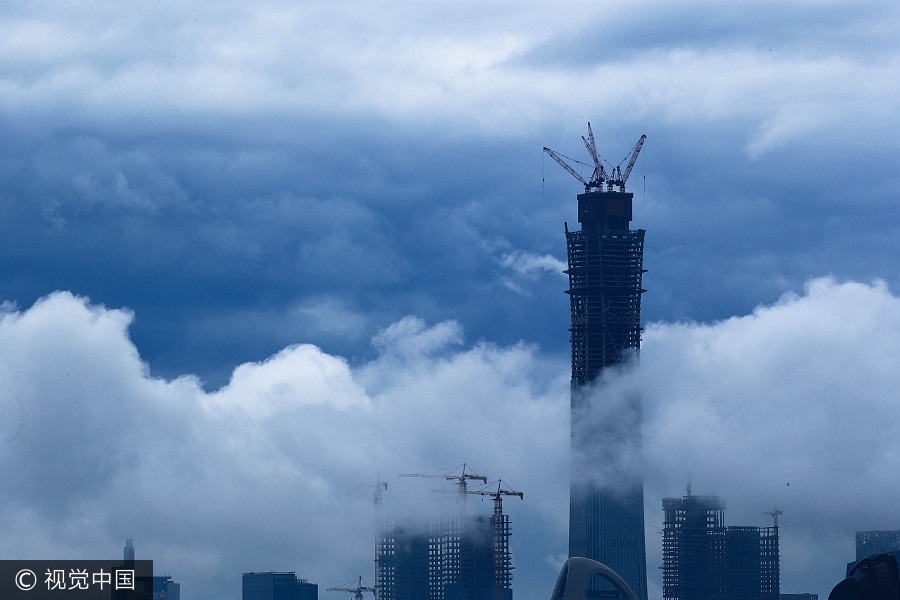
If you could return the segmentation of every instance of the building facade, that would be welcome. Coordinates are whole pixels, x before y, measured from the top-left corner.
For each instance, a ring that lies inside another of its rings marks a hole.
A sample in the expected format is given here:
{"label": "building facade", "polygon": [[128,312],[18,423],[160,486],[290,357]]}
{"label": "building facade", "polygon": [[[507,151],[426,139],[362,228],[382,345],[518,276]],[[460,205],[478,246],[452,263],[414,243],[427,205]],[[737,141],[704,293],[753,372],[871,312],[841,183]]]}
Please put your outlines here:
{"label": "building facade", "polygon": [[777,527],[726,527],[725,538],[725,600],[779,600],[780,592],[780,566]]}
{"label": "building facade", "polygon": [[242,574],[242,600],[318,600],[318,585],[310,583],[305,579],[298,579],[295,572],[251,572]]}
{"label": "building facade", "polygon": [[431,569],[430,548],[432,533],[430,528],[409,522],[402,525],[391,525],[385,528],[376,543],[376,578],[375,587],[378,600],[421,600],[429,598],[431,586],[430,567]]}
{"label": "building facade", "polygon": [[695,496],[690,494],[682,498],[663,498],[664,523],[663,536],[663,599],[668,600],[724,600],[724,563],[725,549],[724,500],[716,496]]}
{"label": "building facade", "polygon": [[690,494],[681,498],[667,498],[663,500],[664,521],[663,538],[663,600],[779,600],[780,588],[780,565],[777,527],[725,526],[724,516],[725,502],[718,496],[695,496]]}
{"label": "building facade", "polygon": [[409,523],[386,527],[378,541],[376,551],[376,592],[378,600],[512,600],[512,567],[508,539],[510,534],[509,517],[502,514],[448,517],[428,524]]}
{"label": "building facade", "polygon": [[152,576],[152,600],[180,600],[180,584],[173,581],[173,577],[166,575],[161,576]]}
{"label": "building facade", "polygon": [[885,530],[856,531],[856,559],[857,561],[872,555],[900,550],[900,530],[893,531]]}
{"label": "building facade", "polygon": [[[638,397],[613,397],[602,389],[604,370],[625,367],[636,358],[640,344],[644,230],[630,230],[633,194],[601,187],[577,196],[580,231],[571,231],[565,226],[571,319],[571,439],[572,455],[570,501],[569,556],[590,558],[608,566],[624,578],[640,600],[647,599],[642,477],[640,469],[641,439],[641,406]],[[598,577],[591,583],[591,596],[619,596],[609,583]]]}

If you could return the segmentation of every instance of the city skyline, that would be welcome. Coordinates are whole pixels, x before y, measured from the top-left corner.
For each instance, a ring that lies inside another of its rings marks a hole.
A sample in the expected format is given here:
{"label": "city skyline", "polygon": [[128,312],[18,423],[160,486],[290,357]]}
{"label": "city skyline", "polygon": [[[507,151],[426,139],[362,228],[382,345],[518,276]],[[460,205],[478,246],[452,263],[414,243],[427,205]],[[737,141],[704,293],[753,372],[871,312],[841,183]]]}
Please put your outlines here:
{"label": "city skyline", "polygon": [[440,501],[396,473],[429,471],[463,462],[527,495],[509,504],[517,600],[545,600],[567,553],[570,365],[563,229],[582,187],[541,151],[544,146],[589,163],[580,135],[590,121],[603,157],[616,164],[642,133],[648,136],[627,186],[634,194],[634,227],[648,231],[640,366],[606,383],[623,394],[640,393],[644,419],[644,500],[649,598],[661,598],[661,500],[685,487],[729,498],[729,519],[750,525],[769,522],[762,513],[780,507],[782,591],[827,594],[853,557],[855,531],[898,529],[900,483],[882,475],[897,469],[897,351],[900,346],[900,186],[896,173],[900,9],[893,3],[666,2],[651,0],[626,5],[434,3],[343,7],[312,0],[304,3],[9,3],[0,8],[0,303],[0,443],[2,558],[100,558],[119,555],[126,536],[180,583],[185,600],[201,589],[236,600],[240,572],[296,570],[325,588],[371,571],[376,517],[371,484],[385,479],[383,516],[424,512]]}

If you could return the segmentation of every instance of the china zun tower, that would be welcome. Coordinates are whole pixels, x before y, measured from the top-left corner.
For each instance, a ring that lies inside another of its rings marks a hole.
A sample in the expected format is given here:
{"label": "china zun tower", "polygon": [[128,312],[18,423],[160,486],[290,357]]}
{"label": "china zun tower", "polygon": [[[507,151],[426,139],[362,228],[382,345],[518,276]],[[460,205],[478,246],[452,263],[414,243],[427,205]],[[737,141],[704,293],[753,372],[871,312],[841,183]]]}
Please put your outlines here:
{"label": "china zun tower", "polygon": [[[620,165],[607,172],[596,150],[593,134],[588,123],[588,137],[582,140],[594,161],[594,172],[588,182],[549,147],[544,150],[584,185],[585,192],[577,196],[579,231],[572,231],[565,225],[571,317],[571,466],[569,556],[590,558],[605,564],[624,578],[640,600],[647,599],[647,589],[641,461],[641,409],[638,394],[608,384],[609,371],[624,369],[638,357],[641,331],[640,312],[642,290],[644,230],[631,228],[633,194],[625,191],[625,184],[646,137],[641,136],[623,173]],[[588,597],[617,597],[616,590],[596,575]]]}

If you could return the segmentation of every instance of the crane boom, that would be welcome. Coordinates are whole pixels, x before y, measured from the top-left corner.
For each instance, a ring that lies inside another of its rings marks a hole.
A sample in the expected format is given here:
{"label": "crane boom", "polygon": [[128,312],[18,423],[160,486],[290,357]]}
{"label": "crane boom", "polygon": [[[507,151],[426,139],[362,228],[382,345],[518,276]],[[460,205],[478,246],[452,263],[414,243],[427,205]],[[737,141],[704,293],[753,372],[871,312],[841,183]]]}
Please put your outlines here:
{"label": "crane boom", "polygon": [[620,192],[625,192],[625,184],[636,161],[638,155],[647,136],[643,134],[633,148],[629,162],[624,173],[621,171],[621,164],[614,169],[615,177],[609,179],[608,183],[610,190],[614,186],[618,187]]}
{"label": "crane boom", "polygon": [[778,519],[779,515],[783,514],[783,511],[776,507],[773,508],[773,511],[765,511],[761,514],[772,516],[774,520],[774,527],[777,528],[778,526]]}
{"label": "crane boom", "polygon": [[[495,514],[502,514],[502,496],[517,496],[521,499],[524,499],[524,493],[520,491],[502,490],[502,478],[498,483],[496,491],[486,490],[468,490],[460,491],[460,494],[469,494],[487,496],[492,497],[495,505]],[[432,489],[432,493],[447,493],[451,490],[441,489]]]}
{"label": "crane boom", "polygon": [[589,183],[576,171],[570,166],[557,154],[551,149],[547,147],[543,147],[543,151],[547,153],[552,158],[585,186],[585,190],[588,191],[590,187]]}
{"label": "crane boom", "polygon": [[631,157],[627,166],[622,179],[622,183],[623,187],[625,182],[629,177],[638,156],[646,139],[646,135],[642,134],[635,146],[632,153]]}
{"label": "crane boom", "polygon": [[602,186],[603,182],[608,180],[608,176],[602,163],[601,158],[596,149],[596,145],[594,135],[589,121],[588,124],[588,137],[581,137],[594,163],[594,169],[590,181],[587,185],[590,187],[598,187]]}
{"label": "crane boom", "polygon": [[326,591],[337,591],[352,592],[354,595],[354,600],[363,600],[363,592],[370,592],[374,594],[377,592],[374,588],[362,585],[362,578],[359,576],[356,588],[345,587],[332,587],[326,588]]}
{"label": "crane boom", "polygon": [[468,466],[465,462],[462,466],[462,471],[460,475],[444,474],[414,473],[401,473],[400,476],[407,477],[435,478],[449,480],[454,480],[457,482],[459,497],[459,504],[461,509],[464,509],[464,504],[467,491],[467,481],[480,481],[487,484],[487,477],[470,472],[467,472]]}
{"label": "crane boom", "polygon": [[596,167],[600,166],[600,162],[598,152],[597,154],[595,139],[589,121],[588,123],[588,135],[587,139],[582,135],[582,139],[588,151],[594,162]]}
{"label": "crane boom", "polygon": [[[410,477],[433,478],[452,480],[456,480],[462,484],[466,480],[477,480],[487,484],[487,477],[470,472],[467,473],[468,465],[463,462],[461,475],[445,474],[421,473],[401,473],[400,477]],[[450,467],[454,469],[458,467]]]}

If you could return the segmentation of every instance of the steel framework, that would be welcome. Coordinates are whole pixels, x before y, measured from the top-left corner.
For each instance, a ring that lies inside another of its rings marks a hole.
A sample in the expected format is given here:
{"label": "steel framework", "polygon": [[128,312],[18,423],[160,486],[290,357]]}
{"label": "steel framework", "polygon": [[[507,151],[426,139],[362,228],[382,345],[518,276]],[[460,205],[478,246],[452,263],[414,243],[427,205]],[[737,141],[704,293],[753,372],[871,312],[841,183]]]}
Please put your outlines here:
{"label": "steel framework", "polygon": [[392,526],[382,533],[376,548],[376,592],[378,600],[512,600],[512,560],[509,548],[510,518],[498,511],[496,501],[493,515],[456,515],[418,526]]}
{"label": "steel framework", "polygon": [[663,540],[663,600],[778,600],[780,593],[780,572],[778,527],[724,526],[724,500],[715,496],[695,496],[690,495],[680,498],[667,498],[663,500],[664,519]]}
{"label": "steel framework", "polygon": [[[572,231],[565,225],[571,316],[571,443],[574,457],[571,474],[569,556],[590,558],[610,567],[624,578],[640,600],[647,598],[642,479],[639,464],[622,461],[622,456],[640,455],[640,398],[607,398],[596,384],[605,368],[628,364],[639,352],[641,331],[640,310],[642,287],[644,230],[630,230],[633,194],[613,191],[591,191],[577,196],[580,231]],[[622,404],[600,422],[591,418],[591,403],[615,402]],[[590,591],[608,595],[617,593],[601,578],[595,577]]]}
{"label": "steel framework", "polygon": [[572,386],[582,386],[597,377],[603,368],[626,362],[629,354],[638,350],[640,345],[640,307],[642,290],[644,230],[611,231],[595,230],[566,231],[570,304],[571,310]]}
{"label": "steel framework", "polygon": [[663,536],[663,600],[724,600],[724,580],[725,538],[724,513],[725,503],[721,498],[714,496],[695,496],[691,495],[681,498],[663,498],[664,523]]}

